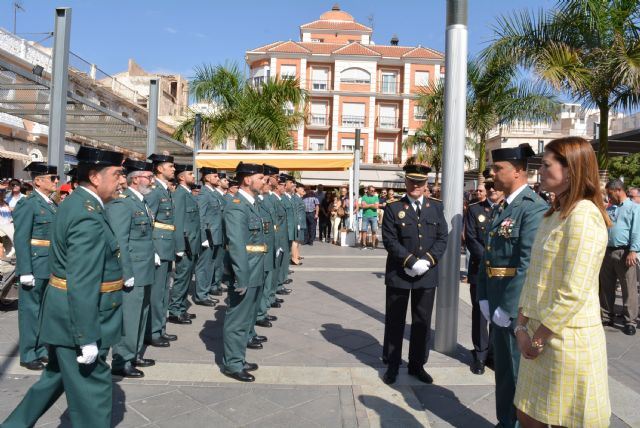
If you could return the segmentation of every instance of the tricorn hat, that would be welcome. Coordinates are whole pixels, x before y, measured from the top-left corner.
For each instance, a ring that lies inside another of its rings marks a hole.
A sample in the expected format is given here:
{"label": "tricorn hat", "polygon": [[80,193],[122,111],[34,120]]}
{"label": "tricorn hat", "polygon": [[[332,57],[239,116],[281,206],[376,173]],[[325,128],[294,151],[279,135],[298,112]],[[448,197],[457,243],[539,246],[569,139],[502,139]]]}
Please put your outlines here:
{"label": "tricorn hat", "polygon": [[79,150],[76,156],[80,164],[86,164],[100,166],[121,166],[125,154],[117,152],[82,146]]}
{"label": "tricorn hat", "polygon": [[57,174],[57,167],[52,165],[48,165],[43,162],[32,162],[23,169],[25,171],[31,172],[38,175],[53,175]]}

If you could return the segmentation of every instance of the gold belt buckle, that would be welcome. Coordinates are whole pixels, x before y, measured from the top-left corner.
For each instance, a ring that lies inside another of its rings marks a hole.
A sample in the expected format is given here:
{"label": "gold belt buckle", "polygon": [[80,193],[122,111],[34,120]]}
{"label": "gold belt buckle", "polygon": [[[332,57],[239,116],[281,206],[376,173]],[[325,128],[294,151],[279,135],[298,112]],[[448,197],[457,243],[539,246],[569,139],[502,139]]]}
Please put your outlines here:
{"label": "gold belt buckle", "polygon": [[516,272],[516,268],[506,267],[487,267],[487,274],[489,278],[498,277],[511,277],[515,276]]}
{"label": "gold belt buckle", "polygon": [[[124,282],[123,279],[119,279],[119,280],[101,283],[100,288],[100,293],[107,293],[122,290]],[[54,275],[50,275],[49,284],[54,287],[63,290],[67,291],[67,283],[66,279],[60,278]]]}
{"label": "gold belt buckle", "polygon": [[48,240],[35,239],[31,239],[30,241],[31,245],[36,246],[45,247],[49,247],[50,245],[50,241]]}
{"label": "gold belt buckle", "polygon": [[259,244],[255,245],[246,245],[246,248],[247,252],[254,253],[258,252],[265,253],[267,252],[267,245],[265,244]]}
{"label": "gold belt buckle", "polygon": [[173,231],[175,230],[175,226],[174,225],[166,224],[158,222],[154,222],[154,227],[161,229]]}

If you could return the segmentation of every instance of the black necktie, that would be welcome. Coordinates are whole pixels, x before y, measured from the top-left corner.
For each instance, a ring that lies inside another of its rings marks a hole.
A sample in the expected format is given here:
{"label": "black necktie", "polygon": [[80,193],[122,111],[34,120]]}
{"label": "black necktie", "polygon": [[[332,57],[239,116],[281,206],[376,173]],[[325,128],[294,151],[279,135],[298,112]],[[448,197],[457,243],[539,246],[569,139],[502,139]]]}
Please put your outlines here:
{"label": "black necktie", "polygon": [[413,203],[415,203],[416,209],[416,213],[418,218],[420,218],[421,212],[420,202],[421,201],[417,200]]}

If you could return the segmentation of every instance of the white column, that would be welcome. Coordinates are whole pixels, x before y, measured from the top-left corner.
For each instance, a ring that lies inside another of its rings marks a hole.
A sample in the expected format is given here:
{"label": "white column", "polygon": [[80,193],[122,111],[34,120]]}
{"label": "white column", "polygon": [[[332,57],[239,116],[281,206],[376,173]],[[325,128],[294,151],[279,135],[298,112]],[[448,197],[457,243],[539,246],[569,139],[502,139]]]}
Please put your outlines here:
{"label": "white column", "polygon": [[340,95],[334,95],[333,99],[332,112],[331,110],[332,118],[332,131],[331,135],[332,145],[332,150],[338,150],[338,130],[340,126]]}
{"label": "white column", "polygon": [[368,147],[367,156],[365,162],[369,163],[373,163],[374,147],[374,136],[375,124],[377,115],[376,106],[376,97],[372,96],[369,101],[369,119],[367,127],[368,137],[368,142],[367,140]]}
{"label": "white column", "polygon": [[434,77],[434,81],[436,81],[440,80],[440,73],[441,75],[440,68],[440,64],[435,64],[434,68],[434,72],[435,76]]}
{"label": "white column", "polygon": [[411,64],[407,62],[404,66],[404,74],[403,81],[404,81],[402,94],[408,94],[410,93],[411,73]]}
{"label": "white column", "polygon": [[307,60],[306,58],[302,58],[300,64],[300,71],[299,76],[300,88],[306,88],[307,74],[306,70],[307,64]]}
{"label": "white column", "polygon": [[[277,69],[276,66],[277,60],[275,57],[271,57],[273,58],[270,58],[270,63],[269,68],[270,66],[270,76],[275,78]],[[266,79],[266,72],[265,74],[265,81]]]}

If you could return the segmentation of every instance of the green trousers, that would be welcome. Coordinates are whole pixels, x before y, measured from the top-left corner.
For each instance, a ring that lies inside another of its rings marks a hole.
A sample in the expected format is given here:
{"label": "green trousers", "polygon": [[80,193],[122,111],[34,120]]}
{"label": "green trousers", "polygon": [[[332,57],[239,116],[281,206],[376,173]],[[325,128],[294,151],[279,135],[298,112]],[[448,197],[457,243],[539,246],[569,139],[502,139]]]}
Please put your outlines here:
{"label": "green trousers", "polygon": [[47,356],[47,351],[43,344],[38,344],[39,325],[39,316],[44,290],[48,283],[47,279],[35,279],[35,287],[27,288],[21,285],[19,287],[18,315],[19,333],[19,343],[20,361],[24,363],[28,363],[43,357]]}
{"label": "green trousers", "polygon": [[221,291],[221,283],[223,279],[224,275],[224,263],[225,251],[223,245],[216,245],[214,253],[214,271],[212,283],[211,292],[217,291]]}
{"label": "green trousers", "polygon": [[289,276],[288,271],[289,273],[289,262],[291,258],[291,249],[292,241],[288,241],[288,246],[285,248],[283,248],[284,254],[282,255],[282,259],[280,265],[280,269],[279,274],[277,280],[277,285],[276,289],[280,289],[283,288],[283,284]]}
{"label": "green trousers", "polygon": [[22,428],[34,426],[37,421],[57,400],[65,392],[71,424],[74,428],[107,428],[111,426],[112,401],[112,382],[111,371],[106,359],[109,349],[101,348],[96,362],[90,365],[78,364],[76,359],[78,355],[77,349],[57,346],[50,346],[49,362],[38,381],[29,389],[23,399],[1,426],[5,428]]}
{"label": "green trousers", "polygon": [[146,340],[159,339],[161,335],[165,333],[166,327],[166,322],[168,306],[169,288],[169,275],[172,262],[168,261],[162,261],[160,266],[155,267],[154,281],[150,290],[150,313],[148,318],[146,336]]}
{"label": "green trousers", "polygon": [[229,301],[225,316],[223,330],[223,346],[224,350],[223,363],[224,369],[228,372],[234,373],[242,370],[245,362],[246,349],[251,330],[255,323],[256,309],[261,291],[261,287],[251,287],[242,295],[236,292],[233,287],[229,290],[228,297]]}
{"label": "green trousers", "polygon": [[114,369],[122,369],[127,361],[134,361],[141,352],[143,344],[149,311],[150,286],[134,286],[133,288],[123,288],[123,302],[122,306],[123,320],[123,333],[121,341],[113,347],[112,356],[113,354],[112,365]]}
{"label": "green trousers", "polygon": [[495,368],[496,396],[496,412],[500,427],[510,428],[519,426],[516,415],[516,409],[514,405],[515,388],[521,355],[517,346],[517,342],[511,328],[506,328],[498,327],[494,323],[492,333],[494,362]]}
{"label": "green trousers", "polygon": [[197,261],[197,256],[193,255],[191,259],[186,255],[176,260],[175,279],[170,292],[169,301],[169,306],[168,310],[170,315],[179,316],[187,312],[187,297],[192,280],[193,275]]}
{"label": "green trousers", "polygon": [[204,247],[197,260],[195,269],[196,281],[193,299],[201,302],[207,300],[209,295],[212,290],[212,285],[213,281],[215,264],[214,255],[215,248]]}
{"label": "green trousers", "polygon": [[275,297],[274,276],[277,270],[273,269],[272,270],[265,272],[265,278],[264,283],[260,297],[257,310],[257,315],[256,320],[264,320],[272,303],[271,299],[272,293]]}

